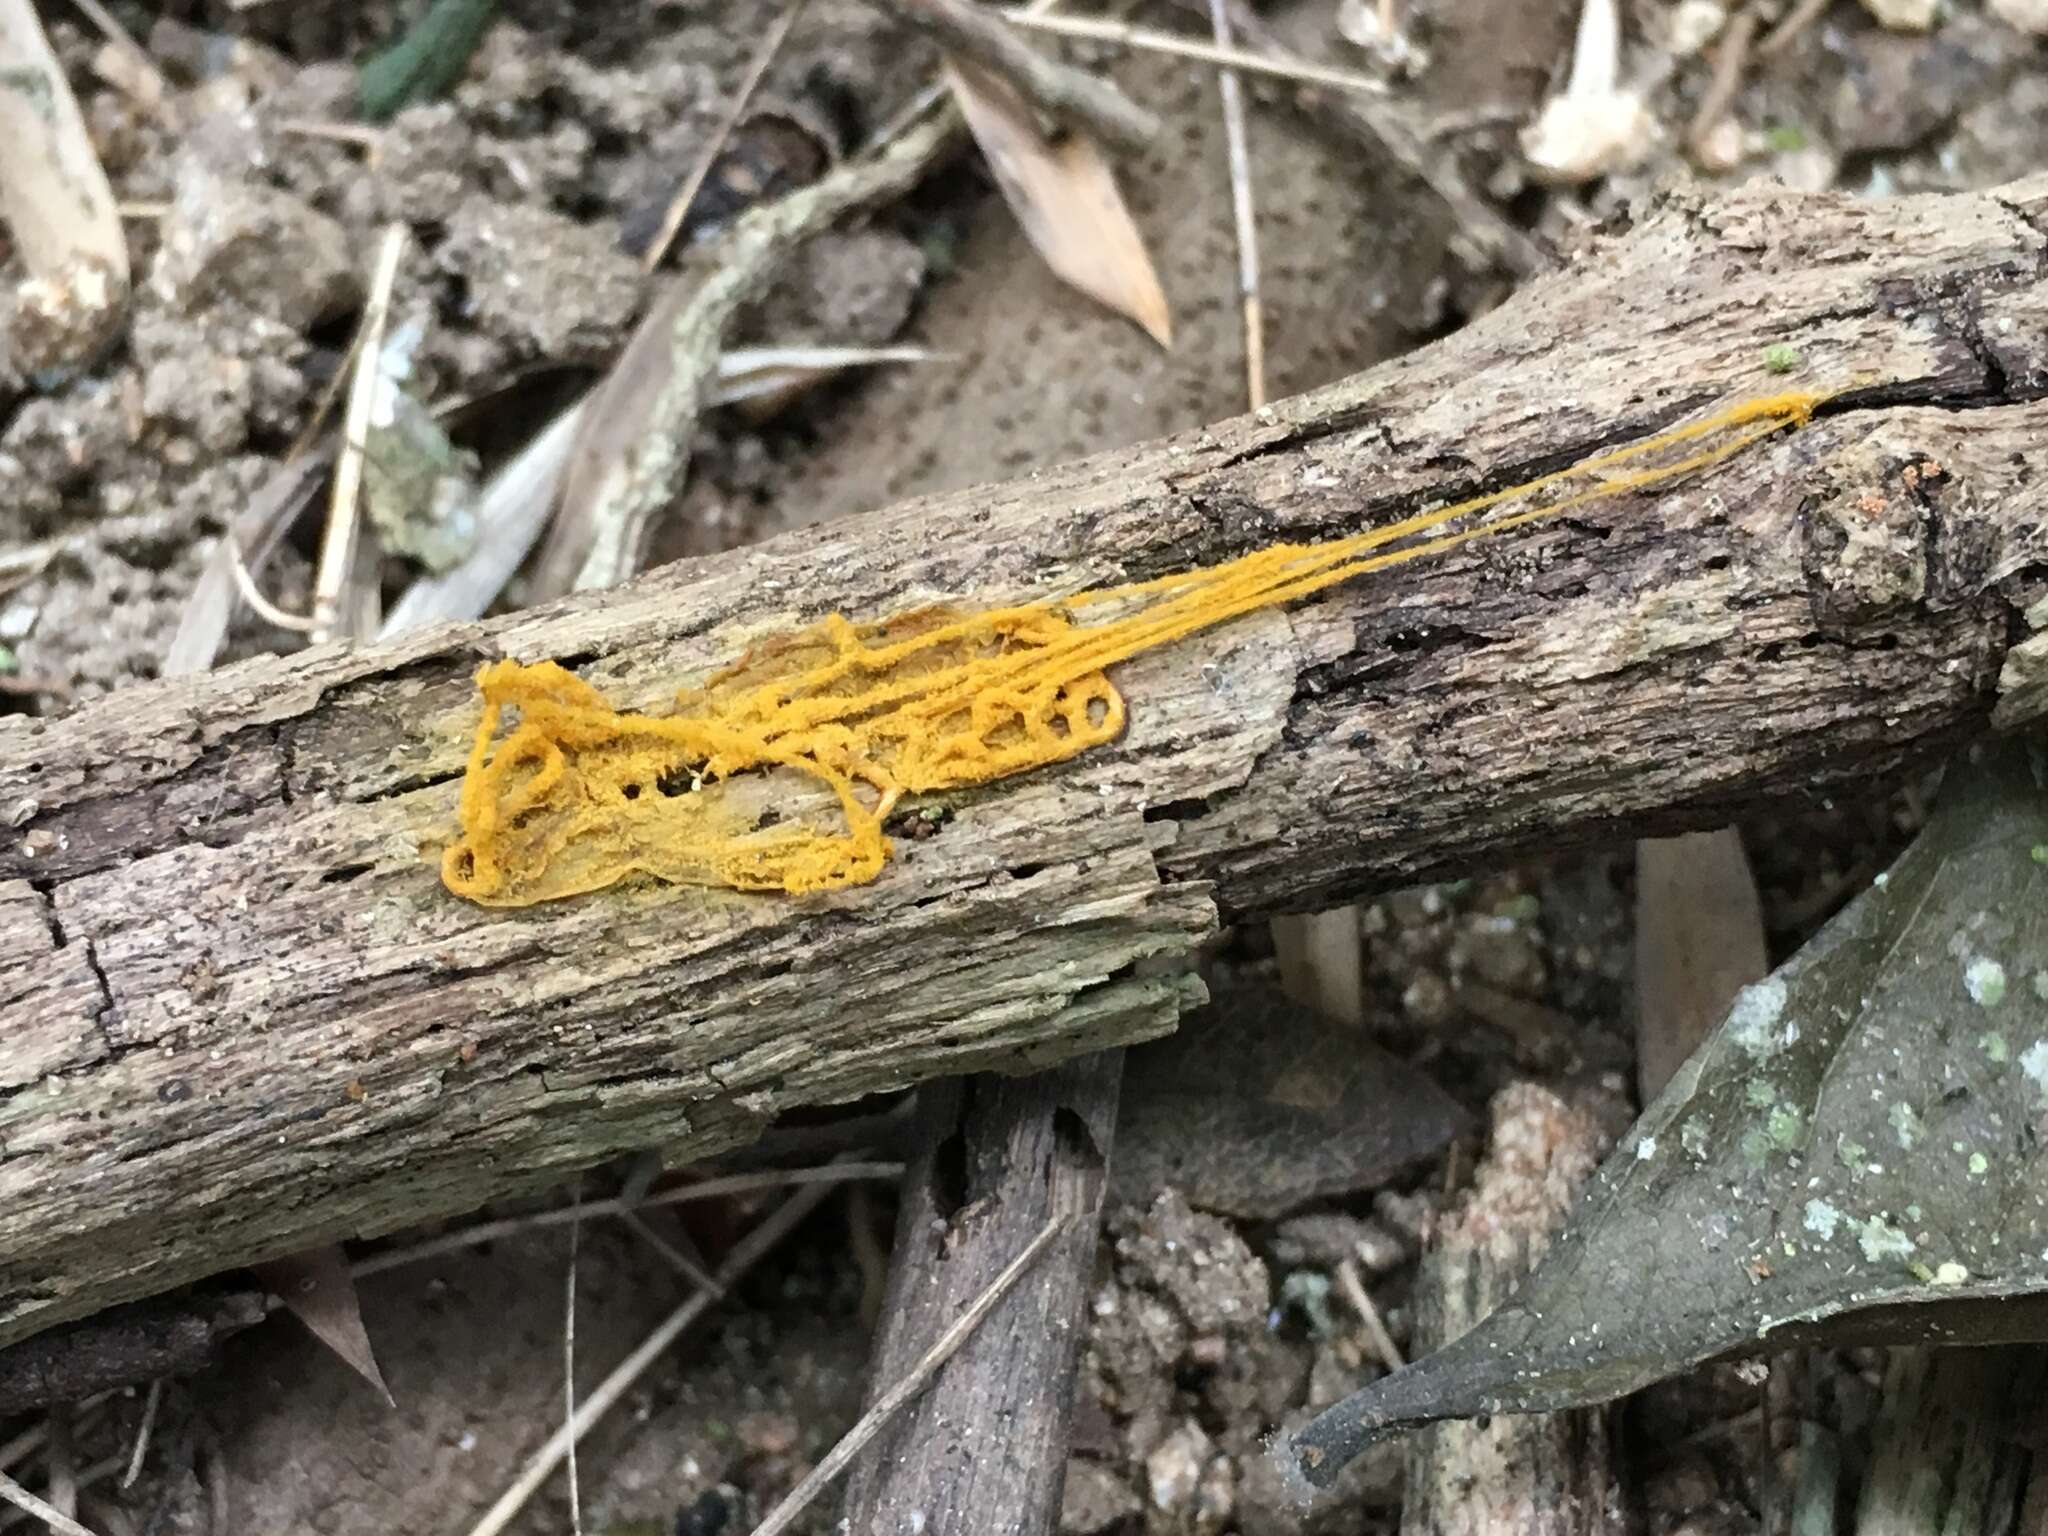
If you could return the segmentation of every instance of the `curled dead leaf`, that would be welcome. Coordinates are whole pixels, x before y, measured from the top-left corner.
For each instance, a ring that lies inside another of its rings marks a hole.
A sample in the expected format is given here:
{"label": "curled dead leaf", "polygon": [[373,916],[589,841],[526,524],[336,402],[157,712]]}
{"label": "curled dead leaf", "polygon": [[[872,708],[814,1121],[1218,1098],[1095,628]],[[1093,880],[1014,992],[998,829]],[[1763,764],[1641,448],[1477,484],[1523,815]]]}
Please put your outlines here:
{"label": "curled dead leaf", "polygon": [[1153,264],[1101,149],[1079,132],[1055,138],[1046,134],[1029,104],[1005,80],[950,54],[944,67],[952,92],[1003,194],[1031,244],[1061,280],[1135,322],[1164,347],[1172,345],[1171,311]]}

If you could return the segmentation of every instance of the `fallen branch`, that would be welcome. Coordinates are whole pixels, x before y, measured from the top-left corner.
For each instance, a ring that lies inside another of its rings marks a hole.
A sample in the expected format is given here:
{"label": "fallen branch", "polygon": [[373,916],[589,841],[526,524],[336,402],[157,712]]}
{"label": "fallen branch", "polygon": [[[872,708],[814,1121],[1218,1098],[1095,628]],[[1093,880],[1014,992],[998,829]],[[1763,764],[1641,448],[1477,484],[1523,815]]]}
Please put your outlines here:
{"label": "fallen branch", "polygon": [[[333,646],[128,690],[54,720],[0,720],[0,1341],[226,1267],[461,1211],[647,1145],[691,1157],[748,1140],[781,1111],[978,1068],[1020,1069],[1167,1031],[1198,993],[1194,954],[1222,917],[1329,906],[1371,888],[1585,842],[1715,824],[1772,799],[1847,792],[1980,730],[2000,697],[2048,710],[2019,638],[2048,566],[2048,405],[2032,399],[2048,381],[2048,179],[1989,195],[1865,202],[1752,188],[1714,202],[1683,196],[1449,340],[1358,378],[1211,429],[843,522],[498,621],[435,628],[380,647]],[[472,672],[487,657],[563,658],[621,703],[645,708],[798,619],[1077,589],[1213,562],[1277,540],[1327,537],[1544,470],[1786,382],[1848,389],[1819,421],[1656,496],[1620,496],[1190,638],[1117,669],[1132,719],[1124,739],[1067,765],[960,794],[866,886],[796,901],[650,884],[514,912],[454,900],[435,878],[476,713]]]}

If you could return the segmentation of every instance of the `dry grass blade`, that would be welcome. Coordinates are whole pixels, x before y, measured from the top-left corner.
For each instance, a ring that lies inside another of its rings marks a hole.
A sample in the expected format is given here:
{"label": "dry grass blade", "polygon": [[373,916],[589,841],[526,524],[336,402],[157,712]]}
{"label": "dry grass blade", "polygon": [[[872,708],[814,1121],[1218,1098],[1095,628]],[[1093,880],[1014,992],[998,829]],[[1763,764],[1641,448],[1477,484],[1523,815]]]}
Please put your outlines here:
{"label": "dry grass blade", "polygon": [[1320,86],[1367,96],[1384,97],[1390,93],[1385,81],[1351,70],[1335,68],[1139,26],[1111,17],[1045,14],[1032,7],[1002,7],[995,12],[1012,25],[1141,51],[1159,53],[1305,85]]}
{"label": "dry grass blade", "polygon": [[378,1368],[361,1316],[358,1296],[346,1256],[337,1244],[257,1265],[251,1268],[324,1345],[373,1386],[389,1405],[393,1400]]}
{"label": "dry grass blade", "polygon": [[[570,1421],[559,1428],[528,1462],[514,1483],[469,1531],[467,1536],[497,1536],[513,1521],[529,1499],[563,1461],[571,1445],[600,1420],[691,1323],[711,1308],[718,1298],[706,1290],[687,1299],[660,1324],[582,1402]],[[829,1183],[800,1188],[743,1237],[720,1266],[716,1278],[728,1290],[798,1226],[832,1190]]]}
{"label": "dry grass blade", "polygon": [[0,0],[0,145],[0,222],[9,230],[29,277],[18,287],[14,337],[17,365],[30,373],[82,362],[106,340],[124,305],[130,281],[129,254],[116,203],[68,83],[29,0]]}
{"label": "dry grass blade", "polygon": [[935,354],[918,346],[861,347],[794,346],[733,349],[721,355],[712,400],[715,405],[747,404],[777,408],[793,396],[848,369],[894,363],[928,362]]}
{"label": "dry grass blade", "polygon": [[354,571],[365,443],[385,376],[380,366],[390,301],[406,239],[405,225],[392,223],[384,232],[355,350],[356,365],[344,421],[343,440],[334,478],[331,508],[318,559],[312,610],[312,638],[317,644],[333,637],[344,615],[344,597]]}
{"label": "dry grass blade", "polygon": [[1171,313],[1150,256],[1121,196],[1111,167],[1093,141],[1076,132],[1054,142],[1045,135],[1032,109],[1009,83],[958,57],[947,56],[946,70],[953,94],[1004,195],[1031,243],[1061,280],[1134,321],[1163,346],[1171,346]]}
{"label": "dry grass blade", "polygon": [[217,544],[190,595],[160,669],[164,677],[207,671],[213,664],[230,627],[246,561],[259,570],[317,490],[333,453],[315,449],[277,466]]}
{"label": "dry grass blade", "polygon": [[49,1529],[63,1536],[95,1536],[89,1529],[30,1492],[20,1484],[4,1474],[0,1474],[0,1498],[41,1522]]}
{"label": "dry grass blade", "polygon": [[1286,914],[1272,918],[1271,929],[1283,992],[1293,1001],[1334,1022],[1355,1026],[1365,1023],[1364,946],[1361,909],[1354,905],[1313,914]]}

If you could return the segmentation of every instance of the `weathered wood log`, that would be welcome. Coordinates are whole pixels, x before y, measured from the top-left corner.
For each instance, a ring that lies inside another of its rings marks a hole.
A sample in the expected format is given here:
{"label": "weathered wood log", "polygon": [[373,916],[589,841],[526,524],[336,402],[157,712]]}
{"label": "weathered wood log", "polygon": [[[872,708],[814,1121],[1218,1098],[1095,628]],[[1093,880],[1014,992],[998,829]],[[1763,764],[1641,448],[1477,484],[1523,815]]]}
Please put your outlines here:
{"label": "weathered wood log", "polygon": [[905,1175],[883,1311],[870,1361],[867,1399],[871,1403],[904,1377],[1052,1217],[1063,1216],[1067,1225],[1026,1282],[1007,1295],[932,1384],[853,1464],[843,1506],[843,1528],[852,1536],[881,1536],[912,1529],[983,1532],[990,1536],[1050,1536],[1061,1512],[1076,1378],[1114,1130],[1123,1053],[1106,1051],[1024,1079],[980,1076],[935,1088],[920,1106],[925,1145]]}
{"label": "weathered wood log", "polygon": [[[915,502],[518,615],[363,649],[332,647],[130,690],[55,720],[0,720],[0,1340],[226,1267],[462,1209],[643,1145],[693,1155],[746,1140],[779,1111],[965,1069],[1016,1069],[1167,1031],[1199,990],[1192,959],[1222,914],[1312,908],[1429,873],[1604,838],[1716,823],[1767,798],[1842,790],[1983,727],[2007,669],[2026,700],[2022,617],[2048,563],[2041,495],[2048,372],[2048,179],[1990,195],[1871,203],[1761,191],[1673,201],[1457,336],[1381,369],[1236,421],[997,486]],[[1284,539],[1328,536],[1566,463],[1726,399],[1773,388],[1765,348],[1795,348],[1798,383],[1848,387],[1826,418],[1662,495],[1621,497],[1225,627],[1119,668],[1133,723],[1117,747],[970,794],[870,886],[798,901],[646,886],[516,912],[454,900],[434,875],[476,710],[470,674],[493,655],[564,658],[622,703],[650,708],[770,630],[832,610],[876,616],[932,598],[991,600],[1150,576]]]}

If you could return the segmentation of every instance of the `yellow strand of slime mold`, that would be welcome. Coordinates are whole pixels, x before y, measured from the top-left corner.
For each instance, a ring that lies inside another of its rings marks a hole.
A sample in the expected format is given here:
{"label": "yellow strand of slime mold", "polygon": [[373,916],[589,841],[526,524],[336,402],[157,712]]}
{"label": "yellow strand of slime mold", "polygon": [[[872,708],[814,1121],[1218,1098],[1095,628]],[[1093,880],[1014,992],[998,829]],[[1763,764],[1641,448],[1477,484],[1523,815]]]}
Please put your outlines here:
{"label": "yellow strand of slime mold", "polygon": [[[1071,758],[1122,734],[1126,707],[1105,669],[1218,624],[1603,498],[1654,488],[1722,462],[1767,435],[1804,424],[1826,395],[1795,391],[1756,399],[1517,485],[1324,543],[1275,545],[1217,565],[1056,599],[976,612],[934,607],[865,625],[837,615],[764,644],[661,716],[615,711],[593,687],[554,663],[494,662],[477,674],[484,702],[460,797],[461,838],[443,855],[442,878],[452,892],[489,906],[519,906],[600,889],[636,873],[678,882],[800,893],[864,883],[880,873],[890,850],[882,825],[902,795],[977,785]],[[1480,515],[1513,500],[1573,487],[1568,494],[1486,519]],[[1079,616],[1110,604],[1129,610],[1091,623]],[[500,741],[499,727],[508,708],[520,719]],[[1674,459],[1647,460],[1693,443],[1701,446]],[[807,782],[825,795],[792,795]]]}

